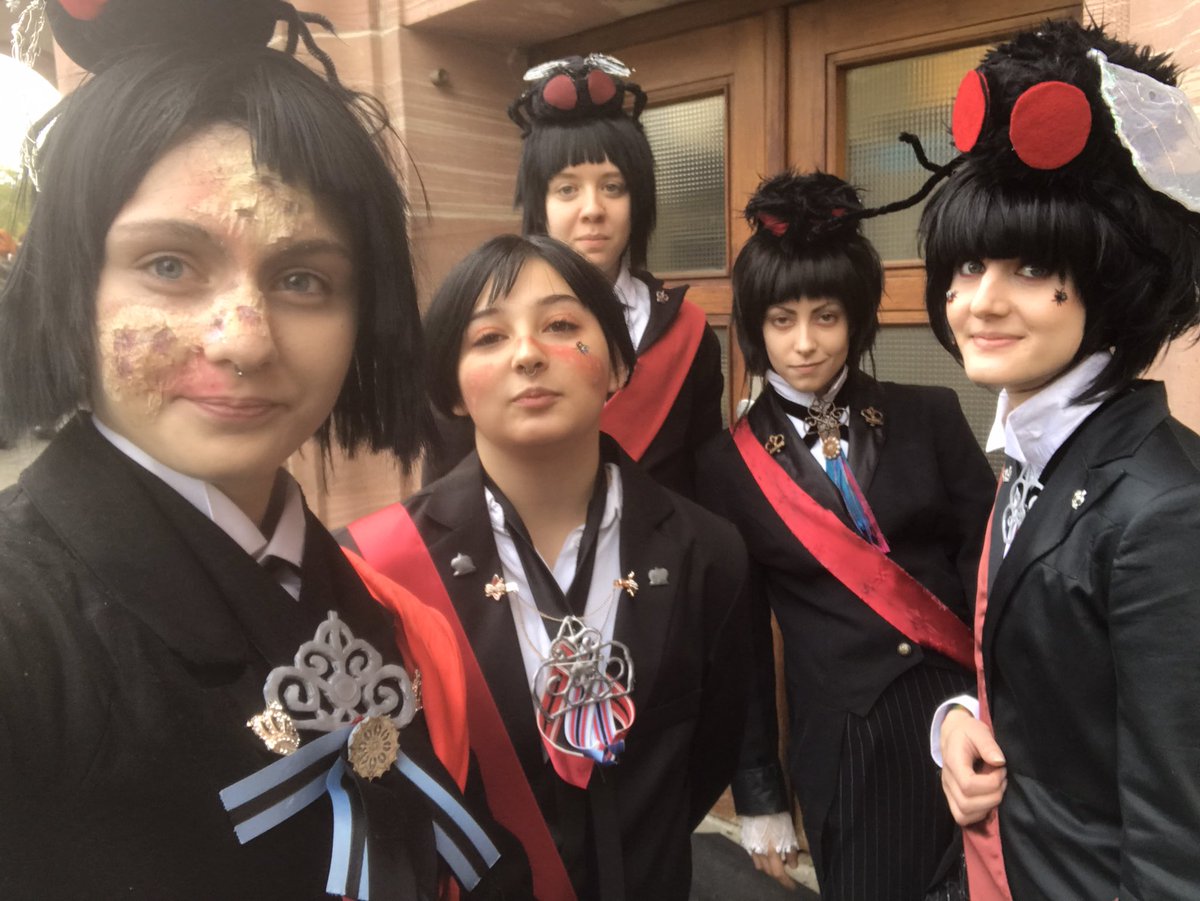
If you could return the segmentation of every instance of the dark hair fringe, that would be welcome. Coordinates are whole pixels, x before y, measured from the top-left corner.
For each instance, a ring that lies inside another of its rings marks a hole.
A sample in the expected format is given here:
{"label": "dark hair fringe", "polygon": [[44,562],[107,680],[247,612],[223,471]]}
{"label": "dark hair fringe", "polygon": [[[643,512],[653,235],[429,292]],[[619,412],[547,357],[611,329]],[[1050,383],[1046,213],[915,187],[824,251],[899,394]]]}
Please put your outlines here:
{"label": "dark hair fringe", "polygon": [[763,334],[763,326],[769,306],[803,298],[834,298],[841,302],[847,313],[850,340],[847,361],[852,371],[857,371],[873,347],[879,325],[878,317],[883,285],[883,265],[873,245],[859,234],[837,243],[826,242],[812,246],[801,252],[790,251],[774,236],[760,230],[749,238],[736,259],[732,272],[733,314],[738,339],[749,373],[762,376],[770,366]]}
{"label": "dark hair fringe", "polygon": [[586,163],[598,164],[608,160],[621,171],[630,193],[631,206],[630,265],[634,268],[644,268],[650,239],[656,225],[656,186],[653,154],[640,125],[624,114],[563,124],[537,124],[524,140],[515,196],[515,205],[522,207],[523,217],[522,228],[525,235],[547,234],[546,199],[550,180],[565,168]]}
{"label": "dark hair fringe", "polygon": [[1087,184],[1063,182],[1054,192],[1022,180],[1000,179],[983,161],[970,159],[937,192],[921,216],[920,234],[927,272],[925,300],[931,326],[940,343],[961,361],[947,320],[945,295],[960,264],[975,259],[1019,259],[1071,278],[1086,309],[1085,331],[1075,362],[1098,351],[1112,350],[1112,361],[1076,400],[1087,401],[1130,383],[1151,364],[1165,344],[1200,324],[1200,219],[1157,192],[1097,173]]}
{"label": "dark hair fringe", "polygon": [[390,450],[407,464],[416,459],[433,428],[421,381],[423,350],[407,232],[405,199],[396,179],[391,146],[396,139],[381,103],[326,81],[290,56],[267,48],[233,51],[218,58],[186,50],[165,55],[160,49],[131,53],[88,81],[62,102],[39,159],[41,185],[26,236],[0,299],[0,436],[10,438],[70,413],[90,398],[96,366],[95,301],[109,226],[150,169],[168,150],[214,123],[244,127],[250,135],[256,165],[276,171],[284,181],[309,188],[350,233],[359,281],[357,340],[350,370],[330,417],[315,435],[326,454],[333,440],[350,455],[365,445],[375,451]]}
{"label": "dark hair fringe", "polygon": [[606,339],[610,360],[623,366],[626,380],[631,377],[636,361],[636,353],[625,322],[623,309],[609,280],[593,265],[564,244],[545,236],[501,235],[484,243],[455,266],[438,289],[426,313],[425,321],[430,399],[435,409],[447,416],[456,416],[454,409],[462,400],[458,376],[463,340],[479,298],[485,295],[488,306],[508,296],[525,265],[532,260],[541,260],[558,272],[586,309],[597,318]]}

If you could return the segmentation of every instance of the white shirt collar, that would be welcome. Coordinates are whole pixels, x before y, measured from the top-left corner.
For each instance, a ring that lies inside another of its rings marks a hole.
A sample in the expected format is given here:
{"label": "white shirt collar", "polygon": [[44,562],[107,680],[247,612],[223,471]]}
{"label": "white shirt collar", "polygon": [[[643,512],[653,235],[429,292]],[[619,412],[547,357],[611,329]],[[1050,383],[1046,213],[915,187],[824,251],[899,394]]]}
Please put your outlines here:
{"label": "white shirt collar", "polygon": [[624,306],[627,326],[634,348],[638,347],[648,325],[650,315],[651,303],[649,287],[643,282],[633,276],[628,265],[624,263],[614,285],[615,293]]}
{"label": "white shirt collar", "polygon": [[93,416],[94,426],[117,450],[162,480],[216,525],[257,561],[261,562],[268,556],[274,556],[292,563],[299,569],[302,564],[306,527],[302,493],[296,481],[286,471],[280,470],[276,489],[285,491],[282,509],[270,539],[226,495],[214,486],[201,480],[187,476],[161,463],[124,437],[115,432]]}
{"label": "white shirt collar", "polygon": [[1088,387],[1111,360],[1109,352],[1099,352],[1087,358],[1016,408],[1011,407],[1007,391],[1000,391],[996,416],[987,443],[988,452],[1003,448],[1006,454],[1030,469],[1033,476],[1039,475],[1056,452],[1085,419],[1103,402],[1104,398],[1081,404],[1074,404],[1070,401]]}
{"label": "white shirt collar", "polygon": [[[816,393],[799,391],[795,389],[780,375],[772,369],[767,369],[765,377],[767,381],[781,397],[794,403],[800,404],[809,408],[817,398]],[[824,396],[827,400],[834,398],[844,385],[848,376],[848,367],[844,365],[841,371]]]}

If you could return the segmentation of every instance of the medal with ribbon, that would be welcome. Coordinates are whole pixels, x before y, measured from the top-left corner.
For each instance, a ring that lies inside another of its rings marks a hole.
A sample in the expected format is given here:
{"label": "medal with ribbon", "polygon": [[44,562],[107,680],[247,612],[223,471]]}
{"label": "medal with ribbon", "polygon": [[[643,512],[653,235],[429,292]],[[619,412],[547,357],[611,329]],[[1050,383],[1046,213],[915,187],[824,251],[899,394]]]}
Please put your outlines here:
{"label": "medal with ribbon", "polygon": [[625,644],[615,641],[605,642],[601,634],[577,617],[567,616],[562,622],[548,654],[535,675],[533,692],[537,707],[537,725],[547,745],[564,754],[585,757],[600,765],[613,765],[624,748],[624,739],[635,718],[634,704],[629,695],[634,686],[633,664]]}
{"label": "medal with ribbon", "polygon": [[[500,857],[498,849],[466,808],[451,778],[428,770],[403,751],[402,730],[411,723],[421,704],[411,679],[402,666],[384,663],[381,654],[365,640],[357,638],[332,610],[311,641],[301,644],[292,665],[272,669],[263,688],[266,710],[246,724],[282,759],[223,789],[219,796],[234,823],[239,842],[246,843],[275,827],[328,793],[333,807],[332,850],[327,892],[355,899],[369,899],[371,863],[389,859],[387,847],[372,848],[361,784],[385,778],[393,769],[429,800],[436,849],[459,881],[469,892]],[[304,744],[300,732],[322,733]]]}

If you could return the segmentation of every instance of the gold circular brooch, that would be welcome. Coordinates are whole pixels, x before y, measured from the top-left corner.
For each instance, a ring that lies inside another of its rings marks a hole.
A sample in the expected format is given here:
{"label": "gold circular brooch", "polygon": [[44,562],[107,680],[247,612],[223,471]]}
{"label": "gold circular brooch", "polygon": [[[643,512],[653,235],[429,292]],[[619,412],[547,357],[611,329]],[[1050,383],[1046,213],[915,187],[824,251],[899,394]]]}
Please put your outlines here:
{"label": "gold circular brooch", "polygon": [[379,778],[393,766],[399,755],[399,729],[389,717],[367,717],[352,729],[348,745],[348,759],[355,772],[365,779],[374,780]]}

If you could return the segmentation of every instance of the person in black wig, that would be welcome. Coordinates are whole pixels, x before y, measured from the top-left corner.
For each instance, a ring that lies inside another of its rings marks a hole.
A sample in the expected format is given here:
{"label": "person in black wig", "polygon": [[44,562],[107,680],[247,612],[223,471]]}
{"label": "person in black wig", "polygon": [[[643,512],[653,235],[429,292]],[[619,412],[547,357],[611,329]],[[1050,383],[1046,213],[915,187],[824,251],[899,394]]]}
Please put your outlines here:
{"label": "person in black wig", "polygon": [[1200,832],[1200,722],[1192,681],[1200,652],[1200,439],[1170,416],[1162,384],[1138,379],[1166,344],[1200,323],[1200,149],[1195,142],[1198,126],[1169,57],[1112,38],[1099,27],[1051,21],[990,51],[959,87],[952,128],[961,155],[921,218],[928,277],[926,303],[934,332],[974,381],[1001,390],[990,446],[1007,454],[980,576],[975,620],[978,696],[956,698],[937,709],[931,739],[951,810],[964,829],[971,898],[1183,898],[1200,882],[1194,837]]}
{"label": "person in black wig", "polygon": [[[324,448],[389,450],[410,461],[422,446],[426,424],[419,323],[405,231],[405,202],[389,157],[390,128],[379,104],[343,87],[306,28],[319,20],[273,0],[48,0],[56,38],[92,75],[52,112],[53,125],[36,157],[37,191],[29,229],[0,298],[0,435],[8,437],[64,416],[72,419],[0,500],[0,895],[7,897],[385,898],[530,897],[529,871],[520,848],[496,825],[469,779],[463,665],[447,621],[342,551],[308,508],[284,464],[314,434]],[[287,24],[289,51],[303,41],[326,69],[323,76],[267,44],[279,18]]]}
{"label": "person in black wig", "polygon": [[[571,881],[553,898],[634,899],[685,901],[691,886],[691,834],[727,786],[736,761],[745,713],[747,631],[744,613],[745,549],[732,526],[656,483],[599,429],[606,401],[640,366],[609,279],[569,247],[546,236],[504,236],[491,239],[454,267],[425,314],[433,401],[440,412],[470,416],[476,448],[457,468],[407,500],[350,524],[346,541],[387,575],[406,585],[422,568],[434,574],[457,611],[503,721],[503,740],[512,740],[520,768],[553,839],[549,852]],[[536,879],[549,868],[526,837]]]}
{"label": "person in black wig", "polygon": [[861,370],[876,337],[883,279],[880,257],[859,231],[858,219],[866,213],[854,188],[829,173],[788,173],[764,180],[745,211],[755,230],[733,266],[734,316],[748,370],[767,383],[743,420],[700,451],[701,501],[737,524],[751,552],[756,679],[739,770],[732,784],[744,842],[757,867],[788,883],[783,864],[795,856],[790,798],[778,760],[771,611],[782,631],[788,706],[790,772],[824,899],[918,899],[961,871],[955,827],[941,800],[937,772],[924,757],[928,712],[950,687],[970,685],[970,600],[991,491],[991,472],[951,390],[880,382]]}
{"label": "person in black wig", "polygon": [[[639,119],[647,97],[628,77],[633,73],[616,59],[595,54],[542,64],[526,72],[527,89],[510,107],[509,114],[522,130],[523,146],[515,199],[523,214],[523,234],[556,237],[597,266],[615,287],[640,362],[632,380],[611,403],[601,426],[661,484],[690,497],[694,494],[694,449],[721,427],[722,378],[719,343],[698,308],[685,300],[686,286],[669,288],[643,269],[656,217],[656,188],[653,156]],[[471,448],[469,423],[447,419],[440,430],[443,441],[428,461],[425,472],[427,482],[451,469]],[[624,110],[628,95],[633,97],[632,110]]]}

